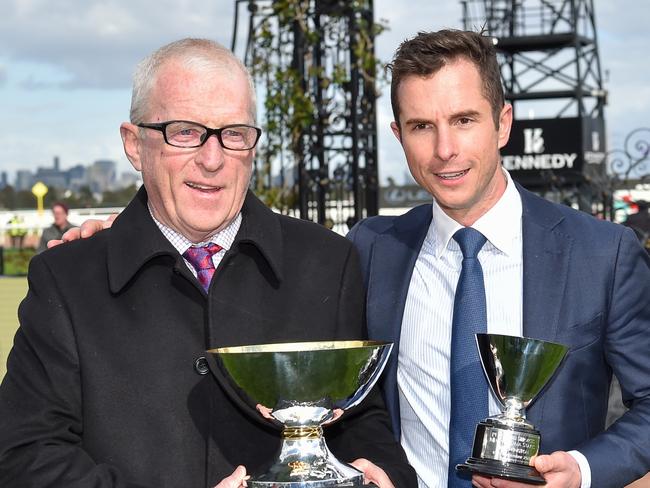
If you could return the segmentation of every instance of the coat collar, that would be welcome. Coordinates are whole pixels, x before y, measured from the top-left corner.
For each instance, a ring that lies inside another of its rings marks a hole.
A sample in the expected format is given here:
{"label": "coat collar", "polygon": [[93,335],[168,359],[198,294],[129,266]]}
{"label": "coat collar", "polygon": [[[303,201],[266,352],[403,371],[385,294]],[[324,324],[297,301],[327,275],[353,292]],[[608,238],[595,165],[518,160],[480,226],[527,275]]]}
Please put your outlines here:
{"label": "coat collar", "polygon": [[[129,204],[112,225],[108,240],[107,260],[110,291],[117,294],[136,274],[147,262],[161,256],[168,256],[174,260],[177,266],[181,265],[182,257],[160,231],[151,217],[147,205],[147,193],[143,186]],[[249,191],[246,196],[242,209],[242,223],[230,252],[236,252],[239,245],[253,245],[268,263],[278,281],[282,280],[281,267],[283,247],[279,217],[270,210]]]}
{"label": "coat collar", "polygon": [[373,245],[367,292],[367,323],[369,336],[375,339],[393,342],[394,346],[383,379],[386,403],[391,419],[396,439],[400,437],[400,421],[397,376],[399,345],[402,319],[412,272],[432,218],[431,204],[416,207],[404,215],[394,219],[393,224],[377,236]]}

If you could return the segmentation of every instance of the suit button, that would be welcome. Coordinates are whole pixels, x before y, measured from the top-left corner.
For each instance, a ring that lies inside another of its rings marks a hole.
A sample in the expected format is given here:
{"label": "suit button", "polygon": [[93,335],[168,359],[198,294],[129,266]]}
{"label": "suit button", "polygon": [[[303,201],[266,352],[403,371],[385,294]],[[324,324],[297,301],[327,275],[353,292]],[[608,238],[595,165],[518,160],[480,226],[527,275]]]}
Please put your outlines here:
{"label": "suit button", "polygon": [[209,371],[209,367],[207,361],[205,357],[200,357],[195,360],[194,364],[194,368],[196,372],[200,375],[206,375]]}

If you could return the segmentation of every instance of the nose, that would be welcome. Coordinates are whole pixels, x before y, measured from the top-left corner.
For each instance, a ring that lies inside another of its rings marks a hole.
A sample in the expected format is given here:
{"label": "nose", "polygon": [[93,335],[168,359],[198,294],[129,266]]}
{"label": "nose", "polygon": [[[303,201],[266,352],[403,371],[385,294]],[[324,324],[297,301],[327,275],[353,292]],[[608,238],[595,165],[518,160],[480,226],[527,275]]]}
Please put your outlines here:
{"label": "nose", "polygon": [[448,127],[443,127],[437,131],[434,146],[435,156],[442,161],[451,161],[457,154],[457,144],[452,130]]}
{"label": "nose", "polygon": [[195,162],[203,167],[208,171],[217,171],[222,167],[225,161],[225,154],[224,149],[220,144],[215,134],[212,134],[201,147],[199,147],[195,158]]}

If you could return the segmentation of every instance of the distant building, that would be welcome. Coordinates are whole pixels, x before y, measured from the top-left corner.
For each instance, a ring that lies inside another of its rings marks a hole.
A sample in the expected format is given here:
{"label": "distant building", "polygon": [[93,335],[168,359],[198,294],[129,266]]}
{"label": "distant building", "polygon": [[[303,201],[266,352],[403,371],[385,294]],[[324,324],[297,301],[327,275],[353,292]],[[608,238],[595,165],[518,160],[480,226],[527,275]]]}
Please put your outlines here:
{"label": "distant building", "polygon": [[0,173],[0,189],[3,189],[8,186],[8,175],[6,171],[2,171],[4,172]]}
{"label": "distant building", "polygon": [[67,177],[67,187],[70,191],[75,192],[79,191],[82,187],[88,185],[87,180],[86,171],[86,167],[80,164],[74,166],[66,171]]}
{"label": "distant building", "polygon": [[34,176],[32,172],[28,170],[18,170],[16,173],[16,180],[15,187],[16,191],[21,191],[30,190],[35,182]]}
{"label": "distant building", "polygon": [[67,178],[66,173],[54,168],[47,168],[39,167],[34,176],[34,180],[43,182],[48,188],[66,189],[67,185]]}
{"label": "distant building", "polygon": [[125,188],[134,185],[138,188],[142,185],[142,177],[140,173],[134,172],[122,172],[117,186],[120,188]]}
{"label": "distant building", "polygon": [[114,189],[116,180],[116,162],[109,160],[96,160],[86,171],[86,177],[88,185],[93,193],[103,193],[104,191]]}

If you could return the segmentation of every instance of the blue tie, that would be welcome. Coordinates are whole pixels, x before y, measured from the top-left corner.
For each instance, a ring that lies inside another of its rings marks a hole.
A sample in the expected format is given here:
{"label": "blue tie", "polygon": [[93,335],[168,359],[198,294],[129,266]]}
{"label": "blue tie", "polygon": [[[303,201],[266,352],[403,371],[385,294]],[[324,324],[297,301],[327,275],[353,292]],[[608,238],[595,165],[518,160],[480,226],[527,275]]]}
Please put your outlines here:
{"label": "blue tie", "polygon": [[449,471],[448,488],[471,487],[471,482],[468,477],[461,477],[454,467],[458,464],[464,463],[471,453],[476,424],[488,416],[487,386],[479,359],[475,337],[476,332],[487,332],[487,319],[485,290],[482,269],[477,256],[487,239],[481,233],[470,227],[459,229],[453,236],[460,246],[463,256],[462,267],[456,290],[454,303],[452,329],[450,370],[451,392],[451,415],[449,429]]}

